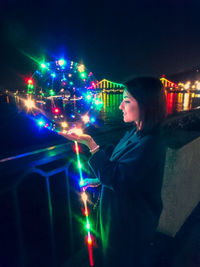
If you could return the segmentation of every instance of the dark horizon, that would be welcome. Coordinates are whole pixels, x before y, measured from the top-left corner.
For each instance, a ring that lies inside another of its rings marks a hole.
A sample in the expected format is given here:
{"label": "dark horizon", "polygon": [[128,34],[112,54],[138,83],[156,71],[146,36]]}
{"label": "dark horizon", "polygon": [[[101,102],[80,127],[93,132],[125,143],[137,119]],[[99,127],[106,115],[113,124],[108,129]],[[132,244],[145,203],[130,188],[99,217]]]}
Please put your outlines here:
{"label": "dark horizon", "polygon": [[121,82],[138,75],[147,75],[160,76],[164,74],[168,76],[195,68],[200,62],[200,38],[198,31],[200,24],[198,17],[199,3],[195,1],[178,1],[174,3],[170,0],[161,3],[144,1],[140,2],[128,1],[121,3],[112,1],[97,3],[91,1],[75,2],[60,1],[49,3],[30,2],[26,7],[23,3],[13,1],[1,4],[1,16],[0,20],[1,26],[1,38],[0,53],[1,59],[0,88],[6,88],[10,89],[20,86],[24,86],[24,78],[32,74],[39,67],[34,60],[40,60],[44,57],[51,59],[58,59],[63,56],[71,60],[83,63],[99,79],[105,78],[112,81]]}

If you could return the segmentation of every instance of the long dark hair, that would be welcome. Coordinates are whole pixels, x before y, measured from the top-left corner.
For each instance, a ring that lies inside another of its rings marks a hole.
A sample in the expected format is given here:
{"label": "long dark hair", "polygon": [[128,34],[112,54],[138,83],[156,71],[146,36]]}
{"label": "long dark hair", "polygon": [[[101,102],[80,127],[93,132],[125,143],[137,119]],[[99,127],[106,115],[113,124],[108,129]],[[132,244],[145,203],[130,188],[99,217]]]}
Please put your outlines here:
{"label": "long dark hair", "polygon": [[140,112],[140,120],[142,123],[142,132],[150,132],[162,124],[166,116],[166,98],[164,89],[162,84],[160,80],[156,78],[152,77],[139,77],[128,81],[123,84],[125,84],[125,88],[137,101],[139,106]]}

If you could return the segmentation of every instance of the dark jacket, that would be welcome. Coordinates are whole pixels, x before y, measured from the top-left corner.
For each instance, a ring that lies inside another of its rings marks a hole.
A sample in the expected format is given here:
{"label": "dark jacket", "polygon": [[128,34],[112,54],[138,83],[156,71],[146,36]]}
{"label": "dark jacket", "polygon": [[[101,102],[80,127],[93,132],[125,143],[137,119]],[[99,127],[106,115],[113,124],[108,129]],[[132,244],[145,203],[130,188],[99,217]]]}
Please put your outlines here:
{"label": "dark jacket", "polygon": [[100,224],[101,236],[104,260],[104,266],[111,266],[115,267],[120,266],[151,266],[146,256],[149,246],[157,227],[162,208],[161,194],[161,190],[165,156],[165,147],[160,137],[159,131],[155,131],[150,134],[137,133],[134,129],[126,133],[115,148],[111,156],[101,149],[92,156],[89,162],[90,166],[103,185],[100,206]]}

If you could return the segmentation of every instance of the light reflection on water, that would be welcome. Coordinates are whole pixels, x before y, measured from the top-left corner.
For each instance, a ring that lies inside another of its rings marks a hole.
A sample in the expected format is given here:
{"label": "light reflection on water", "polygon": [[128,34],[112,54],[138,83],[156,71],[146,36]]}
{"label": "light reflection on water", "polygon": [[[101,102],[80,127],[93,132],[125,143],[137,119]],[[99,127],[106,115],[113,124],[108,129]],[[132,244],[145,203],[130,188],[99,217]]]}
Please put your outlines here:
{"label": "light reflection on water", "polygon": [[[166,92],[167,108],[167,114],[174,114],[183,111],[190,110],[194,107],[198,105],[200,106],[200,94],[191,93],[179,92]],[[106,123],[110,124],[123,121],[122,115],[122,111],[120,109],[119,111],[119,106],[122,100],[123,96],[122,94],[110,93],[101,93],[100,96],[103,102],[103,108],[101,111],[100,116]],[[198,100],[195,102],[198,104],[194,105],[194,100]]]}
{"label": "light reflection on water", "polygon": [[[123,98],[123,94],[121,93],[101,93],[97,96],[102,100],[103,104],[102,110],[100,111],[99,118],[103,120],[107,125],[112,125],[117,123],[118,122],[123,122],[122,110],[119,110],[119,106]],[[181,92],[166,92],[167,108],[167,114],[174,114],[183,111],[189,110],[193,108],[193,107],[200,106],[200,94]],[[19,102],[19,97],[15,97],[15,101],[17,105]],[[9,105],[10,100],[8,96],[7,96],[6,101]]]}
{"label": "light reflection on water", "polygon": [[175,92],[168,92],[167,95],[166,100],[167,98],[167,114],[174,114],[178,112],[190,110],[195,107],[199,105],[200,105],[200,94],[191,93]]}
{"label": "light reflection on water", "polygon": [[119,110],[119,106],[123,98],[123,94],[117,93],[119,94],[107,93],[102,93],[99,95],[103,103],[103,107],[99,115],[99,116],[104,122],[108,122],[110,125],[111,123],[113,124],[116,122],[121,121],[122,123],[122,112],[123,111]]}

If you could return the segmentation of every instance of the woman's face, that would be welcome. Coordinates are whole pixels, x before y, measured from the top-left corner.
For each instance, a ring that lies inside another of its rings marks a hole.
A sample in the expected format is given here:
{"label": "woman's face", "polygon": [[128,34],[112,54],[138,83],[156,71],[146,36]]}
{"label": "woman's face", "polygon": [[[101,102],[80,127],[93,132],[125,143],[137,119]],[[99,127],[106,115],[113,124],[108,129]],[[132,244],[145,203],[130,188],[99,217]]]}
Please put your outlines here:
{"label": "woman's face", "polygon": [[124,90],[123,96],[123,100],[120,105],[119,108],[120,109],[123,111],[123,116],[124,122],[135,122],[137,124],[139,121],[140,116],[139,107],[137,100],[132,96],[131,95],[128,91]]}

